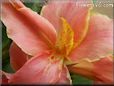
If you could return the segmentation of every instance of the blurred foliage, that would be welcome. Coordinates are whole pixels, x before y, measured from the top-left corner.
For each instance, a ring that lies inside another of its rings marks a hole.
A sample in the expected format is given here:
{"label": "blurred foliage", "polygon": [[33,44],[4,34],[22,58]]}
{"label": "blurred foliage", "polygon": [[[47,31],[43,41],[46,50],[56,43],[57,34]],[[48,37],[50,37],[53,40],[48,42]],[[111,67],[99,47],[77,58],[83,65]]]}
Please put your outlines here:
{"label": "blurred foliage", "polygon": [[[11,42],[11,41],[7,36],[5,27],[3,24],[2,33],[2,42],[3,46],[2,47],[2,67],[4,71],[9,72],[13,72],[13,71],[10,66],[9,53],[9,49]],[[79,75],[78,75],[71,73],[71,77],[74,85],[77,84],[89,84],[89,86],[92,82],[92,80],[90,80]],[[24,3],[25,5],[38,13],[40,13],[41,9],[43,4],[46,4],[44,3]]]}
{"label": "blurred foliage", "polygon": [[38,2],[33,2],[35,3],[31,2],[32,3],[28,2],[24,3],[27,7],[31,8],[31,9],[39,14],[40,14],[42,6],[46,3],[44,2],[40,2],[36,1]]}
{"label": "blurred foliage", "polygon": [[2,69],[7,72],[13,72],[13,71],[10,66],[10,61],[9,54],[9,50],[11,42],[11,41],[7,36],[6,31],[5,27],[6,28],[2,23]]}
{"label": "blurred foliage", "polygon": [[97,0],[93,0],[94,5],[95,4]]}

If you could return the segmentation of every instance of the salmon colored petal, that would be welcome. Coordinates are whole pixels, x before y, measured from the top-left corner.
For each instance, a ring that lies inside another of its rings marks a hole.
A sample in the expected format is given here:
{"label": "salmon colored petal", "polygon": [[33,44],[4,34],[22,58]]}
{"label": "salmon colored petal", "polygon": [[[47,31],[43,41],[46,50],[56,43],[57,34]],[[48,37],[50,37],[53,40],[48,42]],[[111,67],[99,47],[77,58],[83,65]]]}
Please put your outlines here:
{"label": "salmon colored petal", "polygon": [[47,45],[55,44],[54,43],[56,39],[56,32],[54,28],[48,21],[48,20],[45,19],[36,13],[34,12],[30,9],[24,6],[21,2],[14,0],[10,0],[10,2],[5,3],[5,1],[2,5],[2,20],[5,25],[6,25],[7,29],[7,33],[9,38],[11,38],[22,50],[26,53],[33,56],[37,54],[39,52],[45,50],[50,48]]}
{"label": "salmon colored petal", "polygon": [[16,70],[20,69],[25,63],[27,61],[28,57],[28,55],[23,52],[15,43],[12,43],[12,44],[10,48],[10,63],[13,69]]}
{"label": "salmon colored petal", "polygon": [[23,67],[18,70],[11,78],[9,82],[11,84],[54,84],[60,79],[62,70],[63,68],[62,61],[58,60],[52,61],[50,58],[49,60],[50,56],[48,53],[42,53],[41,55],[34,57],[27,61],[27,63],[25,63]]}
{"label": "salmon colored petal", "polygon": [[108,57],[104,58],[95,62],[89,63],[91,62],[85,61],[84,63],[84,61],[79,63],[79,64],[72,66],[70,66],[68,67],[71,72],[77,73],[92,79],[95,80],[95,84],[102,84],[100,83],[105,84],[112,84],[114,82],[113,77],[113,58],[111,57]]}
{"label": "salmon colored petal", "polygon": [[91,17],[89,29],[88,33],[86,37],[79,47],[75,48],[71,53],[70,57],[72,61],[78,61],[83,59],[87,59],[91,61],[94,61],[107,56],[112,55],[113,47],[113,21],[106,16],[98,14],[96,15],[94,15]]}
{"label": "salmon colored petal", "polygon": [[0,85],[3,84],[8,84],[8,82],[12,74],[4,72],[0,70]]}
{"label": "salmon colored petal", "polygon": [[80,62],[76,64],[68,65],[68,68],[70,72],[73,72],[84,76],[89,78],[93,79],[93,77],[95,77],[93,73],[92,72],[93,68],[93,64],[89,62],[86,60],[81,60]]}
{"label": "salmon colored petal", "polygon": [[61,31],[62,27],[63,28],[61,24],[61,17],[63,17],[70,25],[73,30],[74,30],[75,34],[75,42],[77,42],[75,46],[78,46],[85,36],[88,30],[88,24],[90,15],[89,17],[89,15],[90,7],[84,6],[85,7],[81,6],[84,5],[85,3],[85,5],[89,3],[89,4],[92,3],[91,0],[88,0],[88,2],[85,0],[62,0],[64,1],[58,0],[50,0],[50,2],[42,8],[41,15],[46,18],[53,24],[57,31]]}
{"label": "salmon colored petal", "polygon": [[[94,70],[93,71],[96,76],[96,78],[99,78],[94,81],[99,82],[103,84],[110,84],[114,83],[114,80],[113,75],[114,77],[113,71],[114,73],[113,68],[113,61],[114,61],[112,57],[109,57],[105,58],[99,61],[93,63],[94,65]],[[98,72],[98,70],[99,70],[99,71]],[[96,84],[97,84],[97,83],[96,82]]]}
{"label": "salmon colored petal", "polygon": [[[48,19],[54,26],[57,30],[62,28],[60,28],[61,24],[60,26],[61,21],[60,23],[60,17],[66,18],[65,19],[70,23],[72,20],[73,19],[76,17],[78,18],[80,15],[81,17],[80,13],[82,13],[82,14],[87,11],[87,9],[87,8],[80,7],[82,6],[78,7],[76,4],[80,5],[79,4],[79,2],[83,2],[84,4],[84,0],[79,0],[81,1],[77,0],[78,1],[70,0],[63,1],[57,0],[49,0],[47,4],[43,6],[41,13],[41,15]],[[86,10],[86,11],[84,10],[86,9]]]}

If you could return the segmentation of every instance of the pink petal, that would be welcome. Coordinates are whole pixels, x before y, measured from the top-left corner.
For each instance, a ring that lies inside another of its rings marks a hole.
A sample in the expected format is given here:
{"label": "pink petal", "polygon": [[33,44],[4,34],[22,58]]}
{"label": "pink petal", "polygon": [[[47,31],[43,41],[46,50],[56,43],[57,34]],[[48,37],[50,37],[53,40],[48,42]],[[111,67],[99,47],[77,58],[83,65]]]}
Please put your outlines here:
{"label": "pink petal", "polygon": [[98,14],[93,16],[92,15],[90,22],[89,31],[86,37],[79,47],[75,48],[72,52],[70,56],[71,60],[76,62],[77,61],[84,59],[87,59],[91,61],[97,60],[103,57],[107,56],[112,55],[113,47],[113,21],[106,16]]}
{"label": "pink petal", "polygon": [[[16,72],[11,78],[9,82],[11,84],[55,84],[61,77],[61,75],[63,67],[62,65],[63,65],[61,61],[59,60],[51,61],[50,56],[48,53],[42,53],[41,55],[34,57],[27,61],[27,63],[25,63],[23,67]],[[65,69],[64,71],[66,71]]]}
{"label": "pink petal", "polygon": [[28,55],[27,55],[14,43],[13,42],[10,48],[10,63],[13,69],[16,70],[20,69],[24,64],[27,60],[28,59]]}
{"label": "pink petal", "polygon": [[20,1],[12,0],[8,3],[9,2],[5,3],[5,1],[2,5],[2,20],[5,25],[6,25],[7,29],[7,31],[8,37],[12,39],[24,52],[30,55],[36,55],[37,53],[50,48],[48,47],[55,43],[56,37],[56,32],[53,26],[45,19],[36,13],[34,12],[30,9],[24,6]]}
{"label": "pink petal", "polygon": [[46,18],[53,24],[57,31],[59,31],[63,28],[61,24],[61,17],[62,17],[67,20],[67,21],[70,25],[74,31],[75,33],[75,42],[79,42],[79,43],[75,45],[81,44],[80,43],[85,36],[88,30],[87,26],[88,27],[89,18],[88,14],[89,16],[90,7],[84,6],[86,7],[80,6],[85,4],[86,5],[88,4],[86,3],[91,3],[91,0],[88,0],[88,2],[84,0],[62,0],[64,1],[60,0],[50,0],[50,2],[42,8],[41,15]]}
{"label": "pink petal", "polygon": [[112,84],[114,82],[113,79],[113,58],[111,57],[106,57],[102,59],[94,62],[90,62],[86,61],[85,62],[83,61],[78,64],[77,64],[73,66],[69,66],[69,70],[72,72],[77,73],[92,79],[95,81],[95,84]]}

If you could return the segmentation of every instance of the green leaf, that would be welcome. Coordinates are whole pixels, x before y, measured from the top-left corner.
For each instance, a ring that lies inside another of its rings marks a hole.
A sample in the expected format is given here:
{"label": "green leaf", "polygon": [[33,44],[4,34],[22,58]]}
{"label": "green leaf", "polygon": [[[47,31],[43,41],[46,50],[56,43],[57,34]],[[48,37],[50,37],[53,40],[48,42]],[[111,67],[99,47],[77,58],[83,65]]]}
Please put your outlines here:
{"label": "green leaf", "polygon": [[72,79],[73,85],[92,85],[93,81],[87,78],[77,74],[71,73],[71,77]]}

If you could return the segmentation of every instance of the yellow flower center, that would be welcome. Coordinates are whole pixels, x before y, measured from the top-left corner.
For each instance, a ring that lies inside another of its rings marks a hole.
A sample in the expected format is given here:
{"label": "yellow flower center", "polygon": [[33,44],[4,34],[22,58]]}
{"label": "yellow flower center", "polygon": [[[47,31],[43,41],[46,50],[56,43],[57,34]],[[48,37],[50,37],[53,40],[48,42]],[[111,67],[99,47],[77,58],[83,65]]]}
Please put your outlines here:
{"label": "yellow flower center", "polygon": [[71,51],[74,47],[74,31],[73,30],[66,20],[62,17],[61,18],[62,24],[62,28],[58,35],[57,41],[55,47],[55,51],[56,55],[58,55],[60,57],[67,59],[67,58]]}

